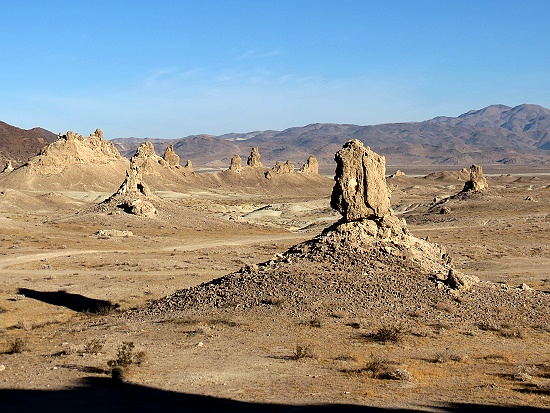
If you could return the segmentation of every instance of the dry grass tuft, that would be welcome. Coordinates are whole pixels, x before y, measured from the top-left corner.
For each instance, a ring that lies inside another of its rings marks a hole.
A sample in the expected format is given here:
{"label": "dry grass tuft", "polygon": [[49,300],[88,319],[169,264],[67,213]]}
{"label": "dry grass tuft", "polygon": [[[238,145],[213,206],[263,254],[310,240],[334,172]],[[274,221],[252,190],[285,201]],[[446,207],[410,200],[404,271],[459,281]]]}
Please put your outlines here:
{"label": "dry grass tuft", "polygon": [[5,353],[6,354],[17,354],[27,350],[28,348],[27,342],[21,338],[16,338],[9,344],[8,349]]}
{"label": "dry grass tuft", "polygon": [[318,359],[318,356],[310,345],[296,345],[293,355],[291,358],[294,360],[309,359]]}

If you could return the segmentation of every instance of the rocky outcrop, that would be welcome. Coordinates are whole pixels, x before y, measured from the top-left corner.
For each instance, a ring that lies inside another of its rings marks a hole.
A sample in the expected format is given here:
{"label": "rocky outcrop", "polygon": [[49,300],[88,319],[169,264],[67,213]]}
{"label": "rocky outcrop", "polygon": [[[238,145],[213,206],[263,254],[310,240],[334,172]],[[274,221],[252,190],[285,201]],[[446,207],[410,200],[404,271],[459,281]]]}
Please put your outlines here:
{"label": "rocky outcrop", "polygon": [[476,192],[484,190],[488,188],[488,185],[486,179],[483,174],[482,167],[477,165],[471,165],[469,172],[469,180],[465,182],[462,192]]}
{"label": "rocky outcrop", "polygon": [[400,170],[397,170],[394,174],[390,175],[390,178],[400,177],[401,176],[405,176],[406,174]]}
{"label": "rocky outcrop", "polygon": [[47,146],[35,157],[30,160],[26,165],[30,169],[35,172],[47,175],[60,173],[68,167],[72,165],[88,165],[93,164],[104,165],[116,161],[120,161],[124,160],[116,148],[110,141],[106,141],[103,137],[103,133],[99,128],[87,138],[79,134],[69,130],[65,135],[59,135],[57,140]]}
{"label": "rocky outcrop", "polygon": [[478,279],[450,269],[450,260],[444,248],[436,244],[412,236],[407,228],[405,221],[395,216],[390,204],[390,193],[385,180],[385,158],[372,151],[358,140],[352,140],[347,142],[335,157],[337,163],[334,187],[331,198],[331,206],[343,215],[342,220],[330,228],[326,229],[316,241],[331,244],[335,250],[349,250],[356,251],[367,250],[376,251],[376,255],[384,255],[393,256],[396,261],[401,257],[414,263],[425,271],[436,273],[440,283],[458,291],[468,291]]}
{"label": "rocky outcrop", "polygon": [[173,145],[169,145],[166,149],[163,158],[167,165],[172,167],[176,167],[180,166],[180,156],[175,153]]}
{"label": "rocky outcrop", "polygon": [[364,147],[362,142],[358,140],[349,140],[335,156],[336,166],[335,182],[331,198],[331,207],[341,213],[345,221],[353,221],[365,218],[381,218],[392,213],[390,206],[390,193],[385,182],[385,158],[371,151],[369,147]]}
{"label": "rocky outcrop", "polygon": [[259,151],[258,147],[256,146],[257,147],[253,147],[247,161],[247,165],[250,167],[257,168],[262,168],[263,166],[260,160],[261,157]]}
{"label": "rocky outcrop", "polygon": [[148,197],[152,195],[152,193],[148,186],[143,181],[141,172],[139,168],[136,164],[132,163],[130,169],[127,171],[125,180],[121,185],[115,194],[116,195],[132,196],[133,195],[142,195]]}
{"label": "rocky outcrop", "polygon": [[14,170],[11,160],[7,160],[6,163],[5,167],[3,169],[0,173],[3,174],[7,174]]}
{"label": "rocky outcrop", "polygon": [[186,174],[194,174],[194,171],[192,163],[190,160],[187,160],[185,166],[182,168]]}
{"label": "rocky outcrop", "polygon": [[279,161],[277,161],[274,167],[270,170],[265,173],[265,178],[270,179],[275,175],[294,174],[295,172],[294,166],[288,160],[283,164]]}
{"label": "rocky outcrop", "polygon": [[125,179],[115,194],[102,203],[103,204],[114,209],[118,209],[130,214],[146,217],[154,217],[157,213],[156,209],[151,201],[158,199],[153,195],[147,184],[143,181],[141,171],[139,166],[132,162],[129,170],[127,171]]}
{"label": "rocky outcrop", "polygon": [[188,160],[185,166],[180,166],[180,157],[176,154],[172,144],[166,148],[163,158],[155,153],[154,145],[150,142],[145,142],[138,147],[135,154],[131,159],[131,163],[139,167],[143,174],[159,176],[163,175],[163,169],[176,170],[183,172],[184,175],[189,175],[194,173],[191,161]]}
{"label": "rocky outcrop", "polygon": [[237,154],[235,154],[232,158],[230,163],[229,170],[234,172],[239,173],[242,171],[242,161],[241,157]]}
{"label": "rocky outcrop", "polygon": [[314,157],[313,155],[308,158],[306,162],[299,170],[299,172],[306,174],[318,174],[319,172],[319,164],[315,156]]}
{"label": "rocky outcrop", "polygon": [[165,163],[164,159],[159,156],[155,153],[154,146],[151,142],[145,142],[138,147],[135,154],[130,160],[131,164],[139,169],[141,174],[150,175],[159,175],[159,171],[157,170],[156,165],[161,165]]}

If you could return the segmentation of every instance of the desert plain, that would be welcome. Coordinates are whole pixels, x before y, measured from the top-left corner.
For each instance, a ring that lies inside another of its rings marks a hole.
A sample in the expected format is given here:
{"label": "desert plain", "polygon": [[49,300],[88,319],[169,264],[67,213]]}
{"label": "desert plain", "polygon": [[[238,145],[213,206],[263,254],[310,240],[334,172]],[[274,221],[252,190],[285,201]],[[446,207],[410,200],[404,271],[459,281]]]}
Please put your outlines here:
{"label": "desert plain", "polygon": [[550,214],[550,176],[545,168],[514,166],[484,167],[488,189],[459,196],[469,175],[461,168],[433,171],[388,165],[387,181],[393,211],[415,238],[444,248],[446,264],[455,271],[480,279],[470,288],[457,292],[428,270],[419,274],[405,253],[402,257],[386,244],[375,254],[335,250],[307,243],[343,217],[330,206],[335,174],[278,176],[266,180],[261,173],[233,179],[227,171],[216,174],[196,172],[168,185],[155,184],[155,175],[142,175],[154,195],[155,215],[135,215],[119,208],[97,207],[114,193],[123,179],[107,174],[84,188],[67,173],[61,186],[30,179],[20,187],[0,178],[0,404],[2,411],[374,411],[543,411],[550,407]]}

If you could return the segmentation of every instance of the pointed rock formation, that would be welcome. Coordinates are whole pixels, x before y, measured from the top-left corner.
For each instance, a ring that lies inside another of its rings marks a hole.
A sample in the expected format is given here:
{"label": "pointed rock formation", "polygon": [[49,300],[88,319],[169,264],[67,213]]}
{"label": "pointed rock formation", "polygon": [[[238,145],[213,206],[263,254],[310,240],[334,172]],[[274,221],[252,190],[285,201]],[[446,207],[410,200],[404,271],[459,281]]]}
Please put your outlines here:
{"label": "pointed rock formation", "polygon": [[470,176],[468,181],[466,181],[462,192],[474,192],[481,191],[488,188],[488,185],[486,179],[483,174],[482,167],[477,165],[471,165],[469,172]]}
{"label": "pointed rock formation", "polygon": [[256,168],[262,168],[263,166],[260,160],[261,157],[258,148],[258,146],[252,148],[250,156],[248,157],[247,164],[248,166]]}
{"label": "pointed rock formation", "polygon": [[345,221],[353,221],[365,218],[381,218],[392,213],[390,206],[390,193],[385,182],[385,157],[378,155],[368,147],[364,147],[362,142],[358,140],[350,140],[344,144],[343,148],[335,154],[335,159],[337,164],[335,182],[331,198],[331,207],[341,213]]}
{"label": "pointed rock formation", "polygon": [[169,145],[166,149],[163,158],[169,166],[175,167],[180,166],[180,156],[175,153],[173,145]]}
{"label": "pointed rock formation", "polygon": [[299,170],[299,172],[306,174],[318,174],[319,172],[319,164],[315,156],[314,157],[313,155],[308,158],[306,162]]}
{"label": "pointed rock formation", "polygon": [[135,195],[142,195],[148,197],[152,195],[152,192],[142,179],[142,175],[140,171],[138,166],[132,163],[129,170],[126,173],[126,178],[117,191],[115,195],[126,195],[130,196]]}
{"label": "pointed rock formation", "polygon": [[367,250],[376,251],[377,256],[393,256],[397,258],[401,253],[404,260],[410,260],[425,271],[436,273],[437,282],[457,291],[466,291],[479,281],[476,277],[465,275],[453,270],[450,266],[451,261],[444,248],[436,244],[412,236],[407,228],[406,223],[395,216],[390,205],[390,193],[385,180],[385,158],[372,151],[358,140],[352,140],[347,142],[335,157],[337,164],[334,189],[331,198],[331,206],[342,214],[343,218],[337,224],[325,230],[317,240],[327,243],[343,254],[353,251]]}
{"label": "pointed rock formation", "polygon": [[183,168],[186,173],[190,174],[194,174],[194,171],[192,163],[189,159],[188,161],[187,159],[186,164]]}
{"label": "pointed rock formation", "polygon": [[159,175],[159,171],[156,170],[155,166],[164,163],[163,159],[155,153],[154,146],[151,142],[145,142],[137,148],[135,155],[130,159],[131,164],[137,166],[142,174],[151,175]]}
{"label": "pointed rock formation", "polygon": [[142,178],[142,174],[139,166],[132,162],[130,168],[126,174],[126,178],[119,188],[116,193],[102,203],[105,206],[123,210],[124,212],[139,216],[148,217],[154,217],[157,213],[156,209],[151,201],[158,199],[153,194]]}
{"label": "pointed rock formation", "polygon": [[237,154],[236,154],[232,157],[231,162],[229,168],[229,170],[234,172],[239,173],[242,171],[242,161],[241,157]]}

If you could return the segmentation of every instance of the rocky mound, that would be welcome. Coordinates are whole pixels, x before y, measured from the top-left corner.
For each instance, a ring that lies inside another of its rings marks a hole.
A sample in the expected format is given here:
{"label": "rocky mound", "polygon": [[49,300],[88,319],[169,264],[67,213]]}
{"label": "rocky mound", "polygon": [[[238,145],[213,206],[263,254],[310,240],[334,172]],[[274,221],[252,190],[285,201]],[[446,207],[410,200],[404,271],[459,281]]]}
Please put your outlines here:
{"label": "rocky mound", "polygon": [[384,184],[385,160],[356,140],[347,142],[335,157],[338,164],[331,204],[343,214],[342,220],[312,240],[299,244],[259,265],[250,265],[236,272],[196,287],[179,291],[134,313],[138,317],[172,317],[174,312],[205,314],[216,312],[253,311],[268,315],[281,311],[296,317],[309,317],[316,315],[344,314],[368,318],[373,324],[386,323],[402,323],[413,314],[427,322],[456,323],[463,326],[479,324],[497,325],[501,323],[548,324],[550,319],[547,311],[550,301],[547,295],[531,290],[516,289],[510,290],[455,271],[447,254],[441,246],[414,237],[409,232],[404,221],[398,219],[390,208],[388,192]]}
{"label": "rocky mound", "polygon": [[158,214],[153,202],[159,203],[163,202],[159,198],[153,195],[147,184],[143,181],[140,167],[132,161],[130,169],[126,172],[126,178],[117,191],[117,192],[97,206],[92,209],[97,212],[119,213],[123,212],[139,216],[148,217],[153,217]]}
{"label": "rocky mound", "polygon": [[102,131],[98,129],[88,137],[69,131],[64,135],[60,135],[56,141],[43,148],[39,155],[32,158],[24,165],[1,177],[3,186],[30,189],[100,190],[112,190],[123,177],[128,165],[128,161],[120,155],[118,151],[112,143],[104,139]]}
{"label": "rocky mound", "polygon": [[79,134],[69,131],[65,135],[59,136],[55,142],[45,147],[38,156],[31,159],[27,164],[29,168],[38,173],[46,175],[58,174],[64,171],[68,166],[76,164],[106,164],[116,161],[122,161],[124,159],[112,143],[103,139],[103,133],[100,129],[96,129],[96,131],[86,138]]}

